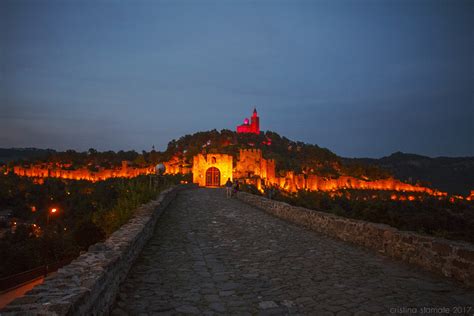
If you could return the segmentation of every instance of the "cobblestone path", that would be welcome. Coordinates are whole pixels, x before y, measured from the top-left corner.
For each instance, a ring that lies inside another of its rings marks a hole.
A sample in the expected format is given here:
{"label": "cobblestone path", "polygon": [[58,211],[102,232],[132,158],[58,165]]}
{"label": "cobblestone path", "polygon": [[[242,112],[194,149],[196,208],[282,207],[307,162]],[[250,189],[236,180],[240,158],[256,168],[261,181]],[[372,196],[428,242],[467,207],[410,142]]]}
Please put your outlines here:
{"label": "cobblestone path", "polygon": [[229,314],[248,315],[252,314],[357,315],[387,314],[394,312],[407,315],[408,308],[468,306],[474,302],[473,291],[469,291],[454,283],[376,254],[367,250],[327,237],[283,221],[234,199],[226,199],[223,191],[219,189],[197,189],[182,192],[159,220],[155,233],[130,272],[127,280],[122,285],[112,314],[152,315],[161,314]]}

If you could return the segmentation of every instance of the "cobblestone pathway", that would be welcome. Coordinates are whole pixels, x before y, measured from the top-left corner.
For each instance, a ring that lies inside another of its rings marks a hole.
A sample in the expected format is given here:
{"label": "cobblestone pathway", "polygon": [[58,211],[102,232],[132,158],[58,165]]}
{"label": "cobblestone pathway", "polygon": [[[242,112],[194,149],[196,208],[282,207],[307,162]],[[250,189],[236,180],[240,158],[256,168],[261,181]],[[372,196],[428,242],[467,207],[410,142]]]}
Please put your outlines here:
{"label": "cobblestone pathway", "polygon": [[153,237],[147,245],[121,288],[113,314],[219,314],[253,314],[358,315],[402,313],[413,307],[442,307],[465,306],[474,302],[473,292],[462,288],[458,285],[398,262],[393,261],[358,247],[332,239],[285,222],[234,199],[226,199],[223,190],[197,189],[182,192],[160,219]]}

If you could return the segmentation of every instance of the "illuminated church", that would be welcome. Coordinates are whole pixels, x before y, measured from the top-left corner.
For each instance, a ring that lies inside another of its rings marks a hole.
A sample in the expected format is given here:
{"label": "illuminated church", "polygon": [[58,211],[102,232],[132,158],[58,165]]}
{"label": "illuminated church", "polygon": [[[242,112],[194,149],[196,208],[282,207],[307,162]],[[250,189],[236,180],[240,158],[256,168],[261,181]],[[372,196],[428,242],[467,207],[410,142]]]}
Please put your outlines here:
{"label": "illuminated church", "polygon": [[237,133],[253,133],[259,135],[260,133],[259,119],[258,114],[256,109],[255,107],[251,118],[249,123],[249,119],[247,118],[244,119],[244,123],[241,125],[237,126]]}

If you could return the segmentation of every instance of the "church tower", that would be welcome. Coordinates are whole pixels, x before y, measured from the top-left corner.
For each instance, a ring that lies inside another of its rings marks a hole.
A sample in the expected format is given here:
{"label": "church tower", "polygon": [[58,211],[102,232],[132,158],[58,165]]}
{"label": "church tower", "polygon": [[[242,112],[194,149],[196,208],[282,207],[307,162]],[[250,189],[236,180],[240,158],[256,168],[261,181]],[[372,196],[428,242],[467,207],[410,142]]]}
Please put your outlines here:
{"label": "church tower", "polygon": [[260,133],[259,119],[258,114],[256,109],[255,107],[249,123],[249,118],[245,118],[244,123],[241,125],[237,126],[237,133],[253,133],[259,135]]}
{"label": "church tower", "polygon": [[258,114],[256,108],[254,108],[253,114],[251,118],[251,131],[256,134],[258,135],[260,133],[259,120]]}

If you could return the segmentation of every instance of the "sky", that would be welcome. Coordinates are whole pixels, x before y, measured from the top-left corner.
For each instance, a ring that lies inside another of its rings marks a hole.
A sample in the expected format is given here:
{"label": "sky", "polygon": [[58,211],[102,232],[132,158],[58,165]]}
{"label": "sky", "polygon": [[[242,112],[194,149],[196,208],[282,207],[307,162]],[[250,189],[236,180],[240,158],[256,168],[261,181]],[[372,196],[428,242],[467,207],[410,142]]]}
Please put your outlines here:
{"label": "sky", "polygon": [[198,131],[234,129],[256,107],[260,116],[262,130],[271,130],[291,139],[319,145],[345,157],[382,157],[398,151],[434,156],[474,156],[474,1],[389,1],[190,1],[45,1],[1,0],[0,5],[0,147],[29,147],[84,150],[92,147],[101,150],[151,150],[153,145],[163,151],[169,141]]}

